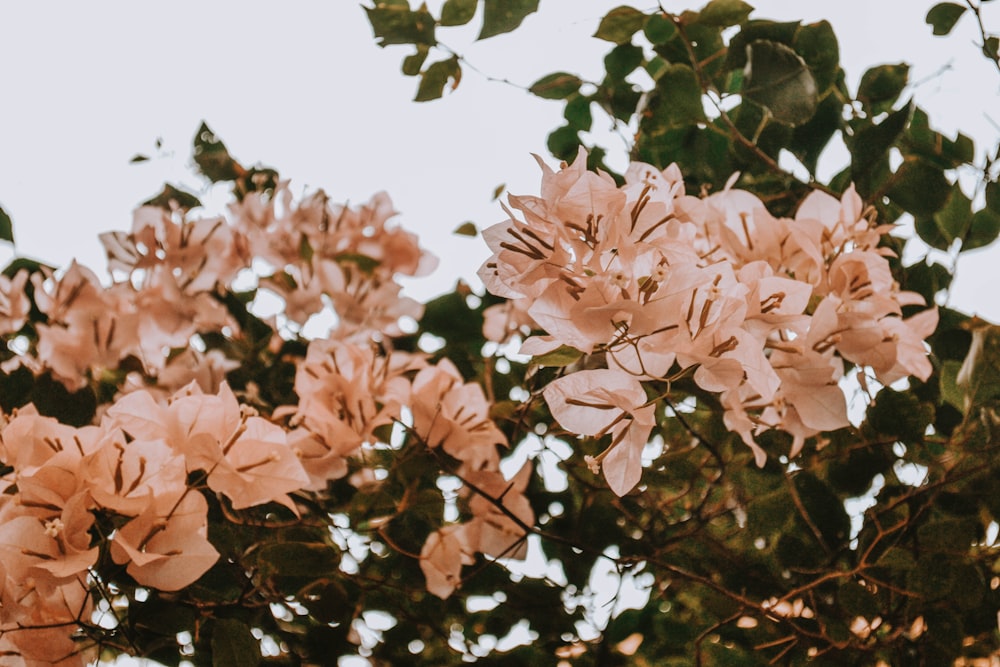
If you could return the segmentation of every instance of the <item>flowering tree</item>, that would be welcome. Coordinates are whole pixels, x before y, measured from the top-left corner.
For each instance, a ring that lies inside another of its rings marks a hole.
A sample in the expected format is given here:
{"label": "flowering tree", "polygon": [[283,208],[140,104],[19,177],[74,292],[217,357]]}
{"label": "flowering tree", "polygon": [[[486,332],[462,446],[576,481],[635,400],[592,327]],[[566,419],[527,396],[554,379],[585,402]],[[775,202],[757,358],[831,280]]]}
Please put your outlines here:
{"label": "flowering tree", "polygon": [[[502,222],[483,228],[482,292],[464,285],[424,305],[403,295],[396,277],[426,275],[437,261],[400,225],[385,193],[355,208],[331,202],[321,190],[298,198],[274,169],[241,165],[205,124],[196,133],[193,159],[208,182],[229,184],[233,198],[225,215],[209,216],[195,196],[170,186],[136,210],[131,229],[101,235],[108,256],[107,279],[76,263],[61,270],[18,258],[0,276],[2,499],[0,503],[0,657],[9,665],[78,665],[127,653],[169,665],[334,664],[345,655],[388,665],[479,663],[513,665],[976,664],[998,654],[996,413],[1000,392],[1000,329],[942,306],[951,273],[929,259],[904,267],[893,224],[908,213],[931,248],[965,250],[987,245],[1000,233],[1000,202],[991,158],[979,165],[971,139],[939,135],[919,107],[897,100],[906,85],[906,66],[874,66],[848,91],[830,25],[756,21],[740,0],[714,0],[697,12],[612,10],[595,35],[613,44],[604,81],[588,84],[568,72],[543,76],[529,90],[540,97],[565,101],[566,124],[548,138],[559,166],[540,158],[539,192],[508,196]],[[403,72],[420,78],[417,100],[431,100],[460,79],[462,59],[449,50],[437,61],[437,28],[472,21],[476,0],[447,0],[438,16],[400,1],[375,4],[367,13],[381,44],[412,44]],[[603,165],[606,149],[582,141],[600,110],[635,133],[630,166],[620,174]],[[484,1],[482,38],[513,30],[538,3]],[[844,139],[851,162],[828,183],[815,176],[818,158],[834,135]],[[979,6],[933,6],[927,21],[942,35]],[[331,323],[325,337],[306,338],[302,328],[317,316]],[[997,42],[979,22],[984,54],[997,62]],[[280,316],[256,315],[264,298],[281,300]],[[982,178],[969,196],[957,179],[972,170]],[[795,156],[808,179],[787,170],[782,152]],[[647,89],[627,78],[641,68],[649,76]]]}

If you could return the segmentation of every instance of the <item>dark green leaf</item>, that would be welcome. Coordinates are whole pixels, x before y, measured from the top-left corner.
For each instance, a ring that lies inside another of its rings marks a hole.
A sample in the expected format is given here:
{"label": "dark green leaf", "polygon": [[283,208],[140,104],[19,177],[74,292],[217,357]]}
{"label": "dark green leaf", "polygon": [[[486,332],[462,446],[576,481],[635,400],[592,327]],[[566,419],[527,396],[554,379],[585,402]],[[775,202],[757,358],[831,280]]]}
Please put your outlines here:
{"label": "dark green leaf", "polygon": [[242,333],[248,343],[255,349],[263,349],[273,336],[274,330],[265,322],[248,311],[246,303],[241,299],[240,295],[227,290],[225,294],[215,296],[227,309],[239,326]]}
{"label": "dark green leaf", "polygon": [[960,411],[964,411],[965,407],[965,393],[957,386],[957,377],[961,366],[961,362],[954,360],[946,360],[942,362],[939,372],[939,389],[941,398],[947,403]]}
{"label": "dark green leaf", "polygon": [[963,518],[937,519],[920,526],[917,532],[918,543],[921,549],[927,551],[955,552],[969,549],[977,538],[977,519]]}
{"label": "dark green leaf", "polygon": [[953,277],[950,271],[943,265],[925,260],[906,268],[903,284],[904,289],[917,292],[923,297],[927,303],[934,303],[938,294],[949,286]]}
{"label": "dark green leaf", "polygon": [[752,101],[768,109],[776,120],[794,126],[805,122],[815,113],[818,103],[818,92],[815,79],[802,57],[789,47],[781,43],[764,40],[758,40],[748,45],[748,61],[742,93],[744,98]]}
{"label": "dark green leaf", "polygon": [[874,595],[864,586],[855,581],[847,581],[838,589],[837,600],[842,610],[851,618],[859,616],[869,619],[873,619],[878,616],[880,607]]}
{"label": "dark green leaf", "polygon": [[930,160],[943,169],[949,169],[973,162],[975,155],[974,142],[966,135],[958,133],[955,140],[948,139],[940,133],[930,128],[928,116],[923,109],[915,108],[902,148],[904,153],[915,154]]}
{"label": "dark green leaf", "polygon": [[910,590],[931,600],[944,599],[951,594],[954,581],[954,573],[956,569],[956,559],[943,553],[933,552],[920,555],[909,577],[909,584]]}
{"label": "dark green leaf", "polygon": [[158,194],[142,203],[143,206],[154,206],[162,208],[168,211],[172,211],[176,209],[188,210],[198,207],[202,205],[200,201],[195,195],[181,190],[170,184],[165,184],[163,190]]}
{"label": "dark green leaf", "polygon": [[11,219],[5,210],[0,206],[0,240],[7,241],[13,243],[13,224]]}
{"label": "dark green leaf", "polygon": [[965,251],[980,248],[991,244],[1000,234],[1000,215],[989,208],[977,210],[973,215],[968,232],[964,237],[961,250]]}
{"label": "dark green leaf", "polygon": [[725,70],[743,69],[747,63],[748,45],[756,40],[766,40],[778,42],[791,47],[800,26],[800,21],[780,22],[756,19],[748,21],[741,26],[739,32],[732,37],[726,57]]}
{"label": "dark green leaf", "polygon": [[441,98],[445,87],[451,79],[450,87],[453,91],[461,80],[461,71],[458,58],[454,56],[447,59],[433,63],[421,73],[421,78],[414,101],[422,102]]}
{"label": "dark green leaf", "polygon": [[810,69],[815,79],[818,92],[821,98],[835,84],[840,73],[839,58],[839,45],[831,24],[827,20],[804,25],[796,32],[792,47],[803,58]]}
{"label": "dark green leaf", "polygon": [[742,0],[711,0],[698,14],[697,21],[703,24],[720,27],[727,27],[741,23],[746,20],[754,8]]}
{"label": "dark green leaf", "polygon": [[891,200],[915,216],[931,216],[941,210],[948,201],[951,194],[951,185],[941,170],[922,160],[906,160],[892,178],[892,184],[887,193]]}
{"label": "dark green leaf", "polygon": [[624,44],[615,47],[608,53],[604,60],[606,71],[609,78],[623,81],[627,75],[632,72],[642,64],[643,56],[643,51],[641,47],[630,44]]}
{"label": "dark green leaf", "polygon": [[869,406],[867,412],[867,422],[880,433],[895,437],[905,442],[913,442],[922,440],[927,426],[931,419],[922,408],[918,399],[911,392],[902,392],[884,387]]}
{"label": "dark green leaf", "polygon": [[971,201],[962,191],[957,183],[952,186],[950,195],[944,207],[934,215],[936,223],[949,242],[955,239],[964,238],[970,228],[972,218]]}
{"label": "dark green leaf", "polygon": [[414,76],[418,75],[430,51],[430,47],[421,44],[416,46],[416,52],[403,59],[402,66],[402,71],[405,76]]}
{"label": "dark green leaf", "polygon": [[435,35],[435,21],[432,15],[423,7],[415,11],[411,10],[408,5],[400,5],[380,3],[377,7],[364,7],[379,46],[383,47],[395,44],[409,44],[433,46],[436,42]]}
{"label": "dark green leaf", "polygon": [[578,131],[590,131],[593,122],[591,110],[591,97],[578,94],[570,97],[567,101],[563,115],[570,127]]}
{"label": "dark green leaf", "polygon": [[821,100],[814,115],[805,123],[795,127],[788,148],[803,164],[811,174],[815,174],[818,161],[821,154],[832,138],[843,127],[843,109],[844,105],[838,95],[831,93]]}
{"label": "dark green leaf", "polygon": [[986,204],[989,209],[996,213],[1000,214],[1000,184],[996,181],[992,181],[986,184],[985,193]]}
{"label": "dark green leaf", "polygon": [[651,133],[656,134],[663,130],[673,127],[706,121],[701,92],[693,69],[680,63],[667,66],[657,81],[656,87],[650,95],[643,121]]}
{"label": "dark green leaf", "polygon": [[97,397],[89,385],[71,393],[60,381],[53,378],[50,373],[45,373],[36,378],[31,388],[31,394],[27,397],[35,406],[42,415],[54,417],[65,424],[79,427],[91,423],[97,407]]}
{"label": "dark green leaf", "polygon": [[354,612],[356,603],[343,584],[336,580],[332,580],[322,585],[310,588],[310,594],[304,602],[311,615],[324,624],[337,623],[344,625],[349,624]]}
{"label": "dark green leaf", "polygon": [[251,667],[260,663],[261,657],[259,643],[252,635],[249,627],[239,620],[223,618],[219,618],[214,621],[213,626],[211,643],[212,657],[212,667]]}
{"label": "dark green leaf", "polygon": [[442,26],[452,26],[463,25],[467,23],[474,17],[478,2],[478,0],[446,0],[442,8],[439,24]]}
{"label": "dark green leaf", "polygon": [[867,125],[857,131],[850,146],[852,161],[850,173],[853,180],[857,182],[866,182],[870,173],[874,167],[885,159],[890,148],[905,129],[910,119],[913,104],[909,104],[901,109],[891,113],[877,125]]}
{"label": "dark green leaf", "polygon": [[829,550],[835,550],[846,544],[850,534],[850,521],[842,502],[829,486],[810,472],[801,471],[794,476],[794,484],[804,509],[811,523],[819,532],[825,548]]}
{"label": "dark green leaf", "polygon": [[265,544],[260,549],[257,556],[260,571],[263,576],[312,577],[316,578],[337,574],[340,561],[340,553],[333,547],[327,544],[312,542],[282,542]]}
{"label": "dark green leaf", "polygon": [[644,13],[630,6],[618,6],[603,17],[594,36],[617,44],[625,44],[630,42],[634,34],[644,26],[647,18]]}
{"label": "dark green leaf", "polygon": [[556,129],[550,133],[547,139],[547,147],[551,154],[558,159],[570,161],[576,156],[580,142],[578,131],[572,127],[567,125]]}
{"label": "dark green leaf", "polygon": [[926,16],[925,22],[933,27],[933,35],[948,35],[968,7],[950,2],[942,2],[933,6],[928,12]]}
{"label": "dark green leaf", "polygon": [[133,164],[145,162],[150,160],[149,156],[142,154],[135,154],[128,162]]}
{"label": "dark green leaf", "polygon": [[994,36],[990,36],[985,41],[982,48],[983,54],[987,57],[993,60],[997,60],[1000,59],[1000,38]]}
{"label": "dark green leaf", "polygon": [[543,77],[529,87],[529,92],[539,97],[546,99],[564,99],[577,92],[582,84],[582,80],[578,76],[564,72],[556,72]]}
{"label": "dark green leaf", "polygon": [[469,221],[463,223],[452,232],[457,235],[473,237],[477,236],[478,232],[475,224]]}
{"label": "dark green leaf", "polygon": [[972,408],[981,407],[997,399],[1000,394],[1000,326],[988,324],[980,319],[972,332],[972,342],[956,380],[958,386],[965,394],[965,407],[967,412]]}
{"label": "dark green leaf", "polygon": [[863,75],[858,89],[857,98],[869,111],[873,115],[886,111],[893,105],[905,88],[908,82],[909,65],[905,63],[882,65],[868,69]]}
{"label": "dark green leaf", "polygon": [[56,267],[45,264],[36,260],[24,257],[16,257],[3,269],[2,274],[8,278],[13,278],[17,272],[23,269],[31,273],[41,272],[46,270],[54,272]]}
{"label": "dark green leaf", "polygon": [[539,356],[532,358],[532,363],[538,366],[549,367],[564,367],[576,362],[584,355],[578,349],[563,345],[555,350]]}
{"label": "dark green leaf", "polygon": [[661,13],[654,13],[649,15],[643,28],[644,33],[647,39],[654,45],[665,43],[674,37],[677,33],[677,28],[673,21]]}
{"label": "dark green leaf", "polygon": [[477,39],[484,39],[516,29],[530,13],[537,12],[539,0],[484,0],[484,17],[482,29]]}
{"label": "dark green leaf", "polygon": [[193,140],[193,158],[198,167],[200,172],[212,182],[231,181],[238,179],[245,173],[245,169],[231,156],[224,144],[203,121]]}

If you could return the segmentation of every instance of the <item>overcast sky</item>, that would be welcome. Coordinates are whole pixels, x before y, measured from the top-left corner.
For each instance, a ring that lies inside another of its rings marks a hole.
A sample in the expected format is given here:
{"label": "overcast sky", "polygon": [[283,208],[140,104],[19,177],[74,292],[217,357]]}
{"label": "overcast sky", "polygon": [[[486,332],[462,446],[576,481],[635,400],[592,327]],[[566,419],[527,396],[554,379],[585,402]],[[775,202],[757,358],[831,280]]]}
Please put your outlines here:
{"label": "overcast sky", "polygon": [[[470,278],[487,253],[480,240],[456,238],[450,232],[467,219],[483,227],[504,217],[491,193],[503,183],[514,193],[536,193],[539,173],[530,153],[545,155],[545,134],[561,123],[561,107],[467,69],[458,91],[435,103],[412,103],[416,81],[398,73],[408,47],[376,48],[362,8],[352,0],[137,3],[121,2],[21,2],[0,4],[0,96],[0,202],[14,220],[18,252],[64,266],[73,256],[103,272],[103,255],[96,236],[99,231],[128,228],[134,205],[158,191],[165,179],[197,189],[202,185],[189,171],[191,137],[204,118],[240,161],[277,167],[298,189],[324,187],[334,200],[362,202],[378,190],[388,190],[401,214],[400,222],[418,233],[443,262],[438,274],[411,291],[422,298],[450,288],[459,276]],[[912,93],[939,127],[949,133],[959,128],[976,138],[979,155],[996,144],[998,118],[987,118],[997,106],[1000,77],[976,51],[974,23],[966,16],[949,39],[934,38],[922,18],[933,2],[758,0],[755,18],[831,20],[841,42],[841,57],[853,85],[868,65],[910,61]],[[514,33],[474,44],[474,30],[444,30],[438,35],[486,75],[505,78],[524,87],[551,71],[565,70],[596,79],[609,44],[590,38],[602,16],[620,1],[541,0],[541,10]],[[1000,247],[973,252],[962,263],[952,304],[1000,322],[1000,300],[982,286],[997,283]],[[133,166],[129,159],[140,152],[155,159]],[[1000,11],[991,11],[986,20],[1000,31]],[[699,4],[664,0],[671,11]],[[0,261],[12,255],[0,248]]]}

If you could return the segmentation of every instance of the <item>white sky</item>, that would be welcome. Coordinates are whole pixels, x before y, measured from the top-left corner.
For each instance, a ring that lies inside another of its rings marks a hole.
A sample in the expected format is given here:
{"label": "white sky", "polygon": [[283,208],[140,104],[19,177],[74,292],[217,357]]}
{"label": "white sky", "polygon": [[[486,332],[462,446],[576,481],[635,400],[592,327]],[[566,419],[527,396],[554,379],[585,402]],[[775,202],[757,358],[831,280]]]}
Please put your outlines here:
{"label": "white sky", "polygon": [[[188,171],[191,137],[204,118],[241,162],[275,166],[299,188],[324,187],[334,200],[361,202],[380,189],[390,192],[403,223],[443,260],[437,275],[410,292],[422,298],[450,288],[459,276],[470,277],[488,253],[480,240],[453,237],[450,231],[468,219],[483,227],[504,218],[491,193],[501,183],[516,193],[537,193],[539,174],[530,153],[546,156],[545,135],[561,123],[561,104],[538,99],[514,87],[488,81],[468,68],[458,90],[441,101],[413,104],[416,81],[398,73],[409,47],[376,48],[364,13],[354,0],[136,3],[120,1],[62,2],[13,2],[0,4],[0,105],[0,203],[14,219],[17,252],[63,266],[74,256],[103,273],[103,254],[95,235],[102,230],[128,228],[133,206],[158,191],[164,180],[197,188],[201,182]],[[831,20],[841,43],[841,57],[853,87],[866,67],[887,62],[910,61],[914,96],[946,134],[960,128],[975,138],[980,156],[996,144],[998,129],[987,117],[997,106],[1000,77],[977,51],[972,17],[964,17],[951,38],[934,38],[922,18],[933,2],[757,0],[755,18]],[[621,2],[593,0],[542,0],[540,13],[530,16],[519,31],[475,44],[478,16],[469,30],[443,29],[438,35],[484,73],[526,86],[550,71],[565,70],[596,79],[609,44],[590,38],[601,16]],[[997,282],[1000,249],[993,247],[963,257],[951,304],[1000,321],[1000,300],[982,287]],[[154,156],[156,138],[162,138],[165,157],[138,166],[127,163],[136,152]],[[988,4],[988,26],[1000,31],[1000,11]],[[663,0],[667,10],[697,7],[700,3]],[[0,262],[12,254],[0,248]]]}

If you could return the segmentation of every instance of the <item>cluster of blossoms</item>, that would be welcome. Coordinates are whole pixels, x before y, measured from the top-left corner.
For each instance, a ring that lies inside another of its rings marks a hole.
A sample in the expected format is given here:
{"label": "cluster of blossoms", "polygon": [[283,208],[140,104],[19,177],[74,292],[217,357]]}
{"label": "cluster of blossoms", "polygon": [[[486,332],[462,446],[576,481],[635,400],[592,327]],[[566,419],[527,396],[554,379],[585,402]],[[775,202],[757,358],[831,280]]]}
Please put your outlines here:
{"label": "cluster of blossoms", "polygon": [[681,173],[674,165],[662,171],[640,162],[630,165],[620,188],[609,175],[587,171],[583,151],[573,163],[556,173],[544,165],[540,196],[510,196],[509,206],[522,214],[484,230],[484,236],[493,253],[478,272],[489,291],[511,300],[488,315],[486,334],[501,341],[518,331],[542,330],[522,343],[521,353],[538,356],[565,346],[594,357],[586,369],[568,373],[547,386],[543,393],[554,418],[569,432],[590,436],[612,435],[611,445],[591,465],[602,465],[610,487],[621,496],[633,488],[641,477],[641,452],[654,426],[654,400],[648,399],[647,386],[690,373],[698,387],[719,397],[727,427],[741,436],[761,466],[767,458],[754,436],[771,428],[793,435],[792,457],[809,437],[849,425],[841,379],[846,361],[870,369],[884,385],[911,375],[925,380],[931,371],[923,340],[936,328],[937,312],[932,307],[904,320],[902,306],[925,304],[921,295],[899,290],[879,241],[889,228],[874,225],[862,209],[862,201],[851,188],[839,200],[819,191],[807,196],[792,219],[772,217],[755,195],[731,188],[703,198],[686,195]]}
{"label": "cluster of blossoms", "polygon": [[[26,405],[0,421],[0,656],[12,664],[77,666],[87,659],[78,628],[93,625],[95,600],[115,585],[116,571],[149,590],[180,591],[197,581],[220,557],[212,538],[210,506],[230,513],[276,504],[297,517],[336,480],[345,478],[363,492],[380,483],[365,456],[416,442],[438,461],[437,470],[461,479],[462,519],[446,521],[424,541],[419,557],[429,592],[445,599],[461,584],[462,568],[481,553],[493,558],[522,558],[535,516],[525,493],[533,471],[528,463],[508,479],[500,470],[507,438],[491,417],[491,405],[483,386],[466,380],[452,362],[393,348],[402,317],[420,318],[422,305],[401,295],[396,275],[422,276],[436,264],[410,233],[387,223],[395,212],[384,193],[359,207],[333,206],[322,192],[295,201],[286,182],[271,191],[246,193],[225,217],[191,218],[187,212],[145,206],[136,212],[132,230],[101,235],[109,259],[110,285],[76,262],[60,274],[46,269],[0,277],[0,336],[27,346],[2,367],[50,375],[70,389],[114,389],[88,426],[69,426]],[[703,390],[718,396],[726,424],[765,462],[755,436],[770,428],[791,433],[793,456],[810,436],[848,425],[845,397],[838,383],[848,362],[868,368],[882,384],[931,373],[923,342],[937,324],[934,308],[903,319],[902,307],[924,302],[895,285],[880,240],[887,229],[873,225],[850,189],[840,200],[815,192],[802,203],[794,219],[774,219],[753,195],[733,189],[703,198],[685,195],[680,171],[633,163],[621,188],[608,175],[586,171],[584,156],[557,173],[544,166],[541,196],[508,199],[520,214],[483,232],[493,254],[479,272],[488,290],[509,300],[486,311],[486,337],[501,342],[532,331],[520,351],[537,357],[567,346],[590,358],[545,387],[542,393],[553,416],[568,432],[612,441],[591,467],[601,466],[611,489],[622,496],[640,481],[642,451],[657,424],[657,392],[685,373]],[[269,406],[248,390],[243,403],[224,378],[244,361],[205,341],[241,338],[233,284],[248,276],[284,301],[285,335],[294,337],[315,314],[331,310],[338,318],[326,336],[287,354],[280,336],[266,337],[261,355],[295,363],[295,404]]]}
{"label": "cluster of blossoms", "polygon": [[[348,476],[350,458],[363,458],[366,449],[392,447],[378,435],[394,425],[441,457],[443,468],[469,482],[470,519],[430,534],[420,558],[431,592],[446,598],[460,582],[460,567],[477,553],[514,557],[523,553],[524,528],[535,520],[524,494],[530,468],[509,481],[500,473],[498,449],[507,439],[489,418],[490,406],[480,385],[466,382],[449,361],[431,364],[425,355],[391,350],[401,316],[420,317],[421,304],[400,295],[397,274],[418,275],[432,269],[436,260],[419,247],[414,235],[385,223],[395,214],[384,193],[359,208],[332,206],[321,193],[294,203],[285,183],[272,195],[252,193],[231,208],[232,222],[223,217],[188,219],[186,213],[149,207],[138,208],[131,231],[102,234],[113,282],[104,286],[92,271],[76,263],[60,274],[45,270],[0,278],[0,332],[8,338],[23,335],[33,303],[45,318],[32,324],[36,347],[8,362],[54,376],[70,390],[111,382],[119,390],[113,401],[100,406],[93,424],[76,428],[41,414],[30,404],[5,417],[0,432],[0,614],[0,662],[29,665],[83,665],[89,657],[76,629],[93,623],[94,601],[115,584],[105,568],[122,569],[141,587],[178,592],[199,579],[219,559],[208,518],[209,499],[235,511],[277,503],[299,516],[301,494],[324,493],[330,481]],[[197,343],[206,332],[240,336],[239,325],[224,303],[227,290],[256,257],[264,262],[260,286],[284,298],[288,320],[300,324],[329,307],[338,317],[327,338],[311,341],[296,365],[294,387],[299,403],[261,412],[240,401],[223,378],[240,362]],[[378,484],[371,474],[350,477],[356,485]]]}

